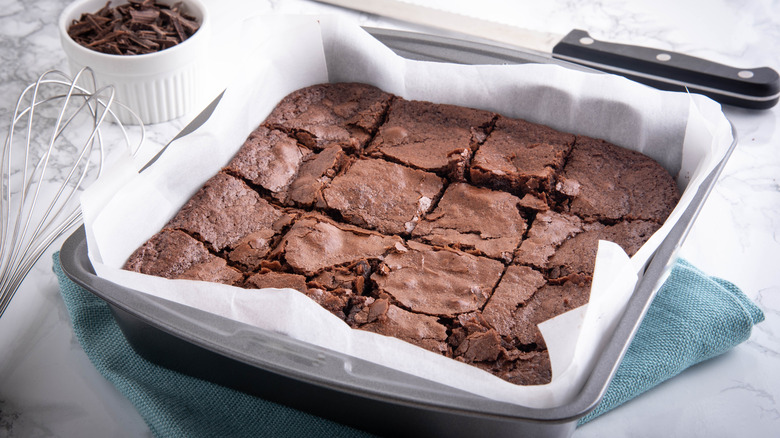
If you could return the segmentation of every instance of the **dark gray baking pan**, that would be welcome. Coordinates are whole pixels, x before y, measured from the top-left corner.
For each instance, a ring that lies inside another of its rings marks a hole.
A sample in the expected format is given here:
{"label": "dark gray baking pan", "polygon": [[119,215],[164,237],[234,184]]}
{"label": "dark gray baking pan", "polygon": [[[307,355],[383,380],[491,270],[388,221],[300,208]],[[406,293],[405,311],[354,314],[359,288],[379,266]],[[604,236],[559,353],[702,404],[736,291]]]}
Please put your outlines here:
{"label": "dark gray baking pan", "polygon": [[[708,177],[688,209],[650,260],[641,279],[613,336],[581,391],[568,403],[549,409],[534,409],[491,400],[251,326],[119,286],[96,276],[88,258],[84,231],[81,227],[66,240],[60,253],[63,270],[73,281],[107,302],[117,322],[130,344],[140,355],[156,364],[381,435],[404,436],[566,437],[572,434],[578,421],[598,404],[652,299],[668,273],[678,249],[736,143],[736,137],[724,160]],[[539,55],[458,40],[396,31],[368,29],[374,36],[403,56],[415,59],[464,63],[501,64],[551,61]]]}

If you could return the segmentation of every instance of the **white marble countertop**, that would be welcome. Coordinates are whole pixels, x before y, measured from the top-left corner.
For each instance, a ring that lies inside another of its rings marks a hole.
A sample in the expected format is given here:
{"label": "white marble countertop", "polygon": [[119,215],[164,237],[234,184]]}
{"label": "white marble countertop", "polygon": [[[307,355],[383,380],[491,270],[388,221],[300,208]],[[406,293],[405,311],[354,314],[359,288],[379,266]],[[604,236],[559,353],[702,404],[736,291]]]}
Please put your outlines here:
{"label": "white marble countertop", "polygon": [[[740,142],[684,245],[681,255],[709,274],[715,274],[736,284],[765,311],[766,321],[755,327],[748,341],[724,355],[694,367],[636,399],[577,430],[574,436],[691,437],[778,436],[780,421],[780,278],[780,106],[767,111],[750,111],[727,107],[723,110],[737,128]],[[61,244],[61,239],[38,261],[0,322],[0,437],[83,437],[102,436],[127,437],[148,436],[150,432],[131,404],[95,371],[75,339],[51,267],[51,255]],[[661,0],[653,2],[618,0],[571,2],[560,0],[531,5],[508,0],[452,1],[449,7],[467,14],[561,34],[573,28],[587,29],[594,38],[673,50],[744,68],[768,66],[780,71],[780,1],[758,0],[752,2],[688,0]],[[67,69],[59,42],[55,21],[68,0],[0,0],[0,126],[4,137],[18,93],[46,69]],[[340,13],[367,25],[415,29],[398,22],[330,7],[304,0],[256,0],[248,13]],[[148,147],[158,147],[174,136],[189,118],[148,127]],[[207,1],[213,8],[222,8],[236,1]]]}

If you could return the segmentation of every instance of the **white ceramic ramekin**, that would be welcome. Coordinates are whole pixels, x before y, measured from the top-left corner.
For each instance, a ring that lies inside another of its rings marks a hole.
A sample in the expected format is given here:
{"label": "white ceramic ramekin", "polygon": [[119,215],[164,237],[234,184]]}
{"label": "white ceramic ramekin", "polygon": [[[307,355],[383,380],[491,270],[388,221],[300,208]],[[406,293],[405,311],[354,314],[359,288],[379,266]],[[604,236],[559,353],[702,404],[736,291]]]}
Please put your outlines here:
{"label": "white ceramic ramekin", "polygon": [[[59,17],[59,31],[62,46],[68,58],[71,71],[74,75],[85,66],[93,70],[98,87],[112,85],[116,92],[115,98],[136,113],[144,124],[152,124],[172,120],[190,111],[199,100],[205,78],[205,54],[209,45],[210,25],[209,15],[205,6],[200,0],[183,0],[184,10],[201,24],[195,34],[177,45],[155,53],[136,55],[115,55],[98,52],[81,46],[68,36],[67,29],[74,20],[78,20],[82,13],[95,13],[106,4],[106,0],[77,0],[66,7]],[[117,109],[121,122],[129,124],[137,123],[136,119],[122,109]],[[116,0],[111,3],[112,8],[122,4],[127,0]],[[161,3],[172,4],[178,0],[157,0]]]}

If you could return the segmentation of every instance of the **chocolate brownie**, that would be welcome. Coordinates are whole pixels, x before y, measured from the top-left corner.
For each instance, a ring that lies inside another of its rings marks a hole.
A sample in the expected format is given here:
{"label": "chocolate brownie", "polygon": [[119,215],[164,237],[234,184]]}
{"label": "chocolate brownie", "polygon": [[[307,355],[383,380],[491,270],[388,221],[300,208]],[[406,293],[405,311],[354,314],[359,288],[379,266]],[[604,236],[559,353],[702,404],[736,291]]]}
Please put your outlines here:
{"label": "chocolate brownie", "polygon": [[554,189],[570,199],[570,212],[589,220],[617,221],[621,219],[632,220],[646,220],[663,223],[679,200],[679,193],[673,177],[655,161],[637,152],[616,146],[604,141],[583,136],[577,136],[576,143]]}
{"label": "chocolate brownie", "polygon": [[552,186],[556,172],[561,169],[574,143],[575,135],[560,132],[548,127],[528,122],[524,120],[499,117],[491,134],[475,154],[470,167],[470,177],[474,183],[502,190],[507,190],[517,194],[548,192]]}
{"label": "chocolate brownie", "polygon": [[472,109],[404,99],[361,84],[322,84],[294,92],[284,99],[252,134],[224,170],[207,182],[166,226],[133,254],[124,267],[151,275],[222,282],[248,288],[290,288],[301,292],[353,328],[393,337],[474,366],[518,385],[547,384],[552,377],[550,359],[537,324],[588,302],[598,242],[602,239],[616,242],[631,256],[661,225],[680,197],[672,177],[648,157],[599,140],[565,133],[540,125]]}
{"label": "chocolate brownie", "polygon": [[554,279],[576,273],[592,274],[594,269],[599,240],[606,240],[618,243],[629,256],[635,254],[638,250],[661,225],[650,221],[622,221],[612,225],[586,222],[575,215],[546,211],[537,215],[530,230],[515,254],[514,263],[531,266],[548,273],[549,277]]}
{"label": "chocolate brownie", "polygon": [[511,265],[506,270],[499,284],[483,309],[482,316],[498,333],[504,336],[511,336],[517,322],[514,316],[515,311],[526,304],[534,295],[538,289],[545,285],[546,281],[541,272],[526,266]]}
{"label": "chocolate brownie", "polygon": [[463,181],[467,164],[473,152],[486,138],[495,115],[489,112],[457,106],[420,101],[397,99],[391,103],[386,122],[381,125],[369,148],[370,153],[374,156],[385,158],[408,166],[439,174],[443,176],[448,175],[453,179]]}
{"label": "chocolate brownie", "polygon": [[299,145],[296,141],[280,131],[268,129],[264,126],[260,126],[252,133],[234,157],[226,167],[227,171],[269,191],[277,197],[283,196],[287,188],[296,176],[305,157],[312,153],[309,150]]}
{"label": "chocolate brownie", "polygon": [[230,284],[235,284],[244,279],[241,272],[229,266],[224,259],[212,255],[202,243],[182,231],[165,229],[156,234],[131,254],[124,267],[129,270],[151,275],[172,279],[190,279],[208,281]]}
{"label": "chocolate brownie", "polygon": [[549,358],[546,352],[537,350],[525,351],[512,344],[507,336],[501,335],[499,331],[491,326],[484,314],[475,313],[465,314],[458,317],[456,326],[447,340],[453,349],[453,358],[465,362],[494,374],[499,377],[512,383],[523,385],[533,385],[551,381],[551,366]]}
{"label": "chocolate brownie", "polygon": [[349,158],[339,146],[332,146],[316,154],[312,154],[301,164],[298,174],[290,186],[287,196],[288,203],[305,207],[310,207],[314,205],[323,206],[322,190],[326,187],[339,172],[347,166]]}
{"label": "chocolate brownie", "polygon": [[250,270],[256,270],[262,266],[272,248],[274,240],[278,238],[278,233],[276,229],[272,228],[266,228],[248,234],[236,242],[228,253],[227,258],[232,262],[241,264]]}
{"label": "chocolate brownie", "polygon": [[343,174],[336,176],[328,187],[323,190],[324,204],[330,209],[337,210],[344,220],[355,225],[376,230],[388,234],[408,234],[413,230],[422,215],[428,212],[444,187],[444,181],[434,174],[378,159],[360,159],[353,164]]}
{"label": "chocolate brownie", "polygon": [[514,263],[528,265],[540,269],[546,269],[548,260],[563,242],[582,232],[587,226],[582,219],[574,215],[547,210],[536,215],[526,236],[515,253]]}
{"label": "chocolate brownie", "polygon": [[504,265],[498,261],[444,248],[440,249],[409,240],[407,249],[389,254],[384,259],[382,269],[370,277],[376,284],[377,290],[390,296],[406,308],[414,312],[440,316],[453,317],[461,313],[479,310],[489,298],[504,269]]}
{"label": "chocolate brownie", "polygon": [[350,83],[337,83],[314,85],[291,93],[280,102],[266,119],[265,125],[287,132],[302,144],[315,150],[337,145],[347,150],[358,151],[366,145],[384,117],[392,96],[370,85]]}
{"label": "chocolate brownie", "polygon": [[454,357],[462,360],[468,363],[490,362],[494,361],[506,351],[502,346],[503,340],[496,330],[488,327],[478,326],[483,328],[467,334],[457,345],[457,347],[453,353]]}
{"label": "chocolate brownie", "polygon": [[324,308],[343,320],[347,321],[347,313],[356,300],[362,302],[368,298],[354,294],[350,289],[344,289],[326,290],[315,286],[310,288],[306,291],[306,295]]}
{"label": "chocolate brownie", "polygon": [[268,253],[270,239],[290,220],[290,216],[271,204],[239,179],[223,173],[219,173],[207,181],[183,207],[165,228],[179,229],[199,238],[217,252],[226,251],[228,259],[255,268],[258,260]]}
{"label": "chocolate brownie", "polygon": [[592,274],[595,266],[595,261],[599,240],[605,240],[614,242],[620,245],[629,256],[634,255],[639,249],[660,226],[656,222],[646,221],[622,221],[614,225],[595,225],[562,243],[548,261],[546,268],[551,270],[549,274],[551,278],[557,278],[577,273]]}
{"label": "chocolate brownie", "polygon": [[[513,316],[514,324],[508,337],[523,350],[545,348],[547,347],[537,325],[551,318],[583,305],[587,303],[590,293],[591,278],[585,275],[575,274],[553,282],[549,281],[543,286],[536,290],[531,297],[516,309]],[[518,287],[508,279],[507,284],[498,286],[511,288]]]}
{"label": "chocolate brownie", "polygon": [[441,354],[446,354],[449,350],[447,343],[447,328],[433,316],[407,311],[398,306],[392,304],[386,299],[373,300],[361,307],[359,312],[351,317],[353,324],[362,329],[397,338]]}
{"label": "chocolate brownie", "polygon": [[412,236],[430,244],[455,247],[467,251],[508,262],[512,260],[513,252],[518,246],[526,229],[526,223],[520,212],[519,207],[521,200],[511,194],[473,186],[463,183],[455,183],[448,187],[434,211],[421,220],[412,232]]}
{"label": "chocolate brownie", "polygon": [[338,224],[318,214],[307,215],[296,221],[290,229],[284,236],[275,251],[275,256],[281,259],[296,272],[311,276],[327,268],[355,262],[367,258],[377,259],[383,257],[387,252],[403,246],[400,238],[393,236],[387,236],[345,224]]}
{"label": "chocolate brownie", "polygon": [[549,355],[544,351],[535,350],[533,351],[525,351],[517,349],[510,349],[500,355],[495,361],[477,362],[471,362],[472,365],[491,373],[509,382],[519,385],[537,385],[551,381],[552,377],[551,365]]}

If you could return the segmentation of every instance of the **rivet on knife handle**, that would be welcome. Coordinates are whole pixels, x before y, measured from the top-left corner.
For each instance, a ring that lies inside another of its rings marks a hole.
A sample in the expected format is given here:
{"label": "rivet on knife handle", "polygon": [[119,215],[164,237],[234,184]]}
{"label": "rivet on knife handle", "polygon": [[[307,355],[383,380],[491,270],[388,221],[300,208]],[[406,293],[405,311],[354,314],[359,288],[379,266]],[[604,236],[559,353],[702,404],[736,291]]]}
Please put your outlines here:
{"label": "rivet on knife handle", "polygon": [[636,46],[604,42],[593,39],[585,30],[573,30],[553,48],[553,57],[624,76],[636,81],[661,89],[680,91],[687,90],[693,93],[704,94],[721,103],[755,109],[769,109],[780,101],[780,77],[776,71],[767,67],[741,69],[674,52]]}

